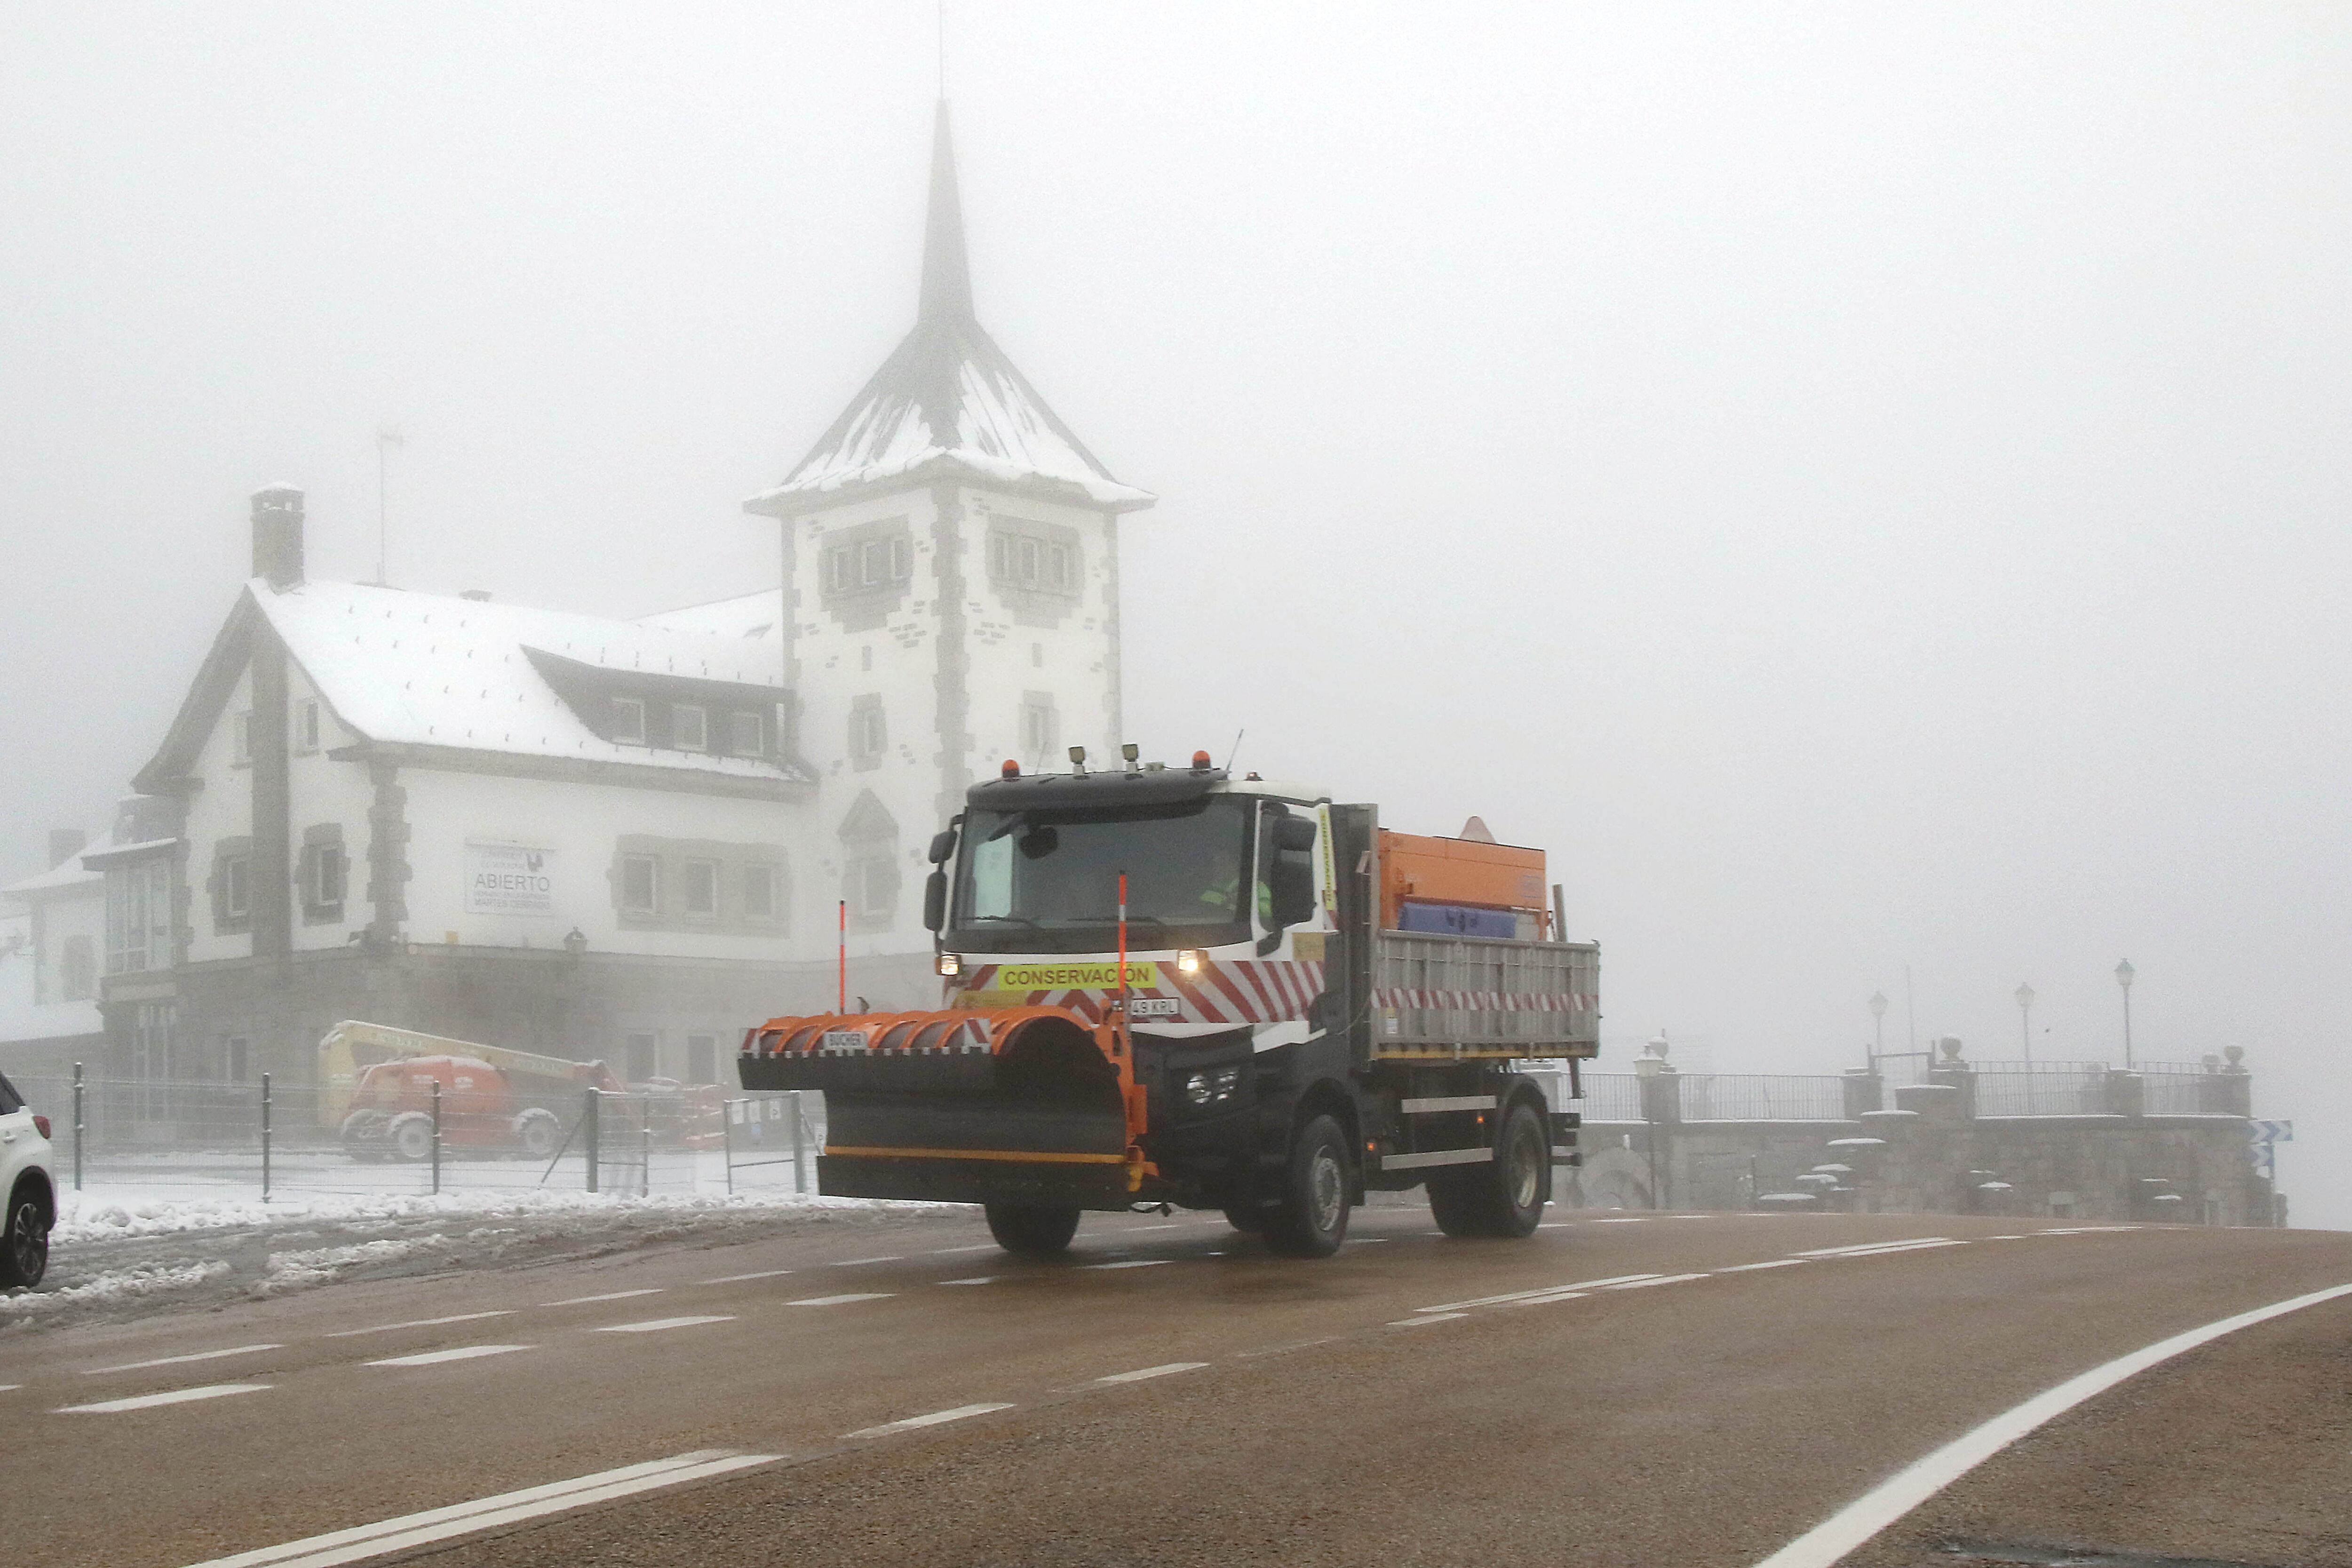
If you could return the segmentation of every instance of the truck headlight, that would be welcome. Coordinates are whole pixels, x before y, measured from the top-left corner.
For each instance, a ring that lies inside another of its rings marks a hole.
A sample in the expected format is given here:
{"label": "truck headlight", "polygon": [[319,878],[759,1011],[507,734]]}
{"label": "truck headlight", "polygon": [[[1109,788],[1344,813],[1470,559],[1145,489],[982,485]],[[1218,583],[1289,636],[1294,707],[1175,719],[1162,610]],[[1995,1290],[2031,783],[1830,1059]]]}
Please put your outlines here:
{"label": "truck headlight", "polygon": [[1185,1099],[1195,1107],[1205,1106],[1213,1100],[1214,1094],[1210,1074],[1196,1072],[1188,1077],[1184,1086]]}
{"label": "truck headlight", "polygon": [[1180,973],[1189,974],[1197,973],[1203,966],[1204,957],[1201,950],[1179,950],[1176,959],[1176,965]]}
{"label": "truck headlight", "polygon": [[1240,1070],[1237,1067],[1190,1074],[1184,1084],[1184,1097],[1193,1107],[1203,1107],[1233,1098],[1237,1089]]}
{"label": "truck headlight", "polygon": [[952,977],[960,974],[961,966],[960,955],[952,952],[942,952],[936,958],[935,966],[938,974],[944,977]]}

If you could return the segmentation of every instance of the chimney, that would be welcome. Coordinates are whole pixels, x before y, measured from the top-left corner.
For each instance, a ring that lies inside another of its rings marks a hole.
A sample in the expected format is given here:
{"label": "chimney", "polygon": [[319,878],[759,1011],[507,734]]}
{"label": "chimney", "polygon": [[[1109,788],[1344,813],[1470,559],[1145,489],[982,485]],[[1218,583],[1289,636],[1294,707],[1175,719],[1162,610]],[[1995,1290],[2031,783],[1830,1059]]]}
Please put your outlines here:
{"label": "chimney", "polygon": [[304,579],[304,492],[288,485],[273,485],[255,492],[251,499],[252,546],[252,576],[267,580],[272,587],[282,591],[300,584]]}
{"label": "chimney", "polygon": [[88,842],[87,834],[79,828],[58,828],[50,830],[48,836],[48,866],[53,869],[62,865],[83,849]]}

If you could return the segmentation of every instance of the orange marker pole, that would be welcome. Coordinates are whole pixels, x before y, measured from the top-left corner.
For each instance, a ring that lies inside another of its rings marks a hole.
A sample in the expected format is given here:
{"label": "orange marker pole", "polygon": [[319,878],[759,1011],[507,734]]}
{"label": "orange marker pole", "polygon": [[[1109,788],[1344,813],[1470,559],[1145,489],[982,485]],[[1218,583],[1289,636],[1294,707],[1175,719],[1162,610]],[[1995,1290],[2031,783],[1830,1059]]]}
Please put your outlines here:
{"label": "orange marker pole", "polygon": [[839,900],[838,912],[838,960],[839,1013],[846,1016],[846,901]]}

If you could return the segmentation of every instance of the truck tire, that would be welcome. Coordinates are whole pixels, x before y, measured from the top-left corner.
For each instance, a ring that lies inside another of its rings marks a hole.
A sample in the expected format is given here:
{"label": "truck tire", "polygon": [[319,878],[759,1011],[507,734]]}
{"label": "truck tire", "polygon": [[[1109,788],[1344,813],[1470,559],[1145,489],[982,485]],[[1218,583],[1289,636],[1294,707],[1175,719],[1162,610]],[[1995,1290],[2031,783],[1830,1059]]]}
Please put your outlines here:
{"label": "truck tire", "polygon": [[1337,1251],[1344,1240],[1349,1215],[1348,1156],[1350,1143],[1338,1121],[1327,1114],[1309,1119],[1294,1144],[1285,1174],[1280,1205],[1266,1217],[1265,1235],[1269,1247],[1281,1254],[1303,1258],[1325,1258]]}
{"label": "truck tire", "polygon": [[1471,1178],[1486,1174],[1485,1171],[1458,1168],[1433,1173],[1425,1185],[1433,1218],[1447,1237],[1459,1238],[1488,1236],[1486,1212]]}
{"label": "truck tire", "polygon": [[402,1160],[414,1163],[426,1161],[431,1155],[433,1138],[432,1118],[425,1112],[409,1111],[392,1118],[386,1131],[387,1145],[394,1155]]}
{"label": "truck tire", "polygon": [[1262,1232],[1265,1227],[1264,1214],[1252,1202],[1224,1207],[1223,1213],[1228,1224],[1235,1230],[1253,1235]]}
{"label": "truck tire", "polygon": [[1007,1251],[1024,1257],[1044,1258],[1058,1256],[1067,1249],[1079,1222],[1080,1211],[1075,1207],[1034,1206],[991,1203],[984,1205],[985,1218],[993,1239]]}
{"label": "truck tire", "polygon": [[340,1128],[340,1137],[348,1157],[358,1163],[379,1163],[387,1156],[382,1136],[388,1119],[381,1110],[366,1110],[353,1112],[346,1118]]}
{"label": "truck tire", "polygon": [[46,1273],[48,1249],[49,1215],[38,1194],[28,1183],[10,1197],[5,1217],[5,1228],[0,1228],[0,1287],[28,1288],[37,1286]]}
{"label": "truck tire", "polygon": [[1449,1237],[1522,1238],[1535,1232],[1548,1198],[1547,1184],[1549,1146],[1544,1118],[1528,1105],[1518,1104],[1505,1114],[1494,1162],[1441,1171],[1428,1181],[1428,1192],[1433,1215]]}
{"label": "truck tire", "polygon": [[534,1159],[546,1159],[553,1155],[557,1147],[560,1130],[560,1121],[553,1113],[542,1108],[531,1108],[517,1115],[513,1126],[515,1142],[525,1156]]}

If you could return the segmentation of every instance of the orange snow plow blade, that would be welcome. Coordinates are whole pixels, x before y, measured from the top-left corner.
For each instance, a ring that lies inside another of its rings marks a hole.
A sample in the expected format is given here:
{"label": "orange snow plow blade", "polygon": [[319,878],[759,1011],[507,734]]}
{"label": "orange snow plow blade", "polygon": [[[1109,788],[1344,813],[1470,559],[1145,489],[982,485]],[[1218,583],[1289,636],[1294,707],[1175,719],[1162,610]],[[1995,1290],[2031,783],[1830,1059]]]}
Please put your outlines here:
{"label": "orange snow plow blade", "polygon": [[1144,1153],[1145,1093],[1134,1079],[1132,1051],[1118,1021],[1095,1026],[1065,1008],[1037,1008],[775,1018],[747,1034],[738,1069],[746,1090],[818,1089],[825,1094],[827,1138],[818,1163],[820,1191],[826,1195],[1125,1208],[1155,1172]]}

